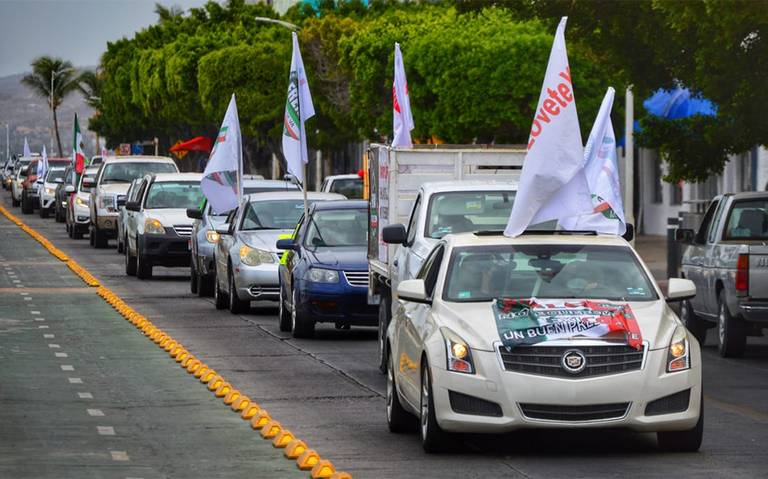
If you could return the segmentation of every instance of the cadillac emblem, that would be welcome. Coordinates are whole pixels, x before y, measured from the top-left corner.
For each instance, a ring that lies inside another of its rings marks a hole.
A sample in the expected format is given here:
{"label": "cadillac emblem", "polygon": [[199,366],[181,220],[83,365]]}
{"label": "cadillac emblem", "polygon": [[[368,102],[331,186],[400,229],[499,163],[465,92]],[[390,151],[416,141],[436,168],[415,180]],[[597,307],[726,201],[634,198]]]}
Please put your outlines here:
{"label": "cadillac emblem", "polygon": [[586,366],[586,356],[579,350],[573,349],[565,352],[561,359],[561,364],[564,370],[572,374],[577,374],[584,370]]}

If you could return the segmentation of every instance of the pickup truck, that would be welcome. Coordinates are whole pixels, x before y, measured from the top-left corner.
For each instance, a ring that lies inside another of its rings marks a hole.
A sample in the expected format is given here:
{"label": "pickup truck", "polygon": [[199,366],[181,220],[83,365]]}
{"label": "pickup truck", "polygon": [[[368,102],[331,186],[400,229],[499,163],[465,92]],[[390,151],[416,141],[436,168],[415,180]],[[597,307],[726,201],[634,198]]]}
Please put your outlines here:
{"label": "pickup truck", "polygon": [[445,234],[482,230],[503,230],[509,217],[526,149],[479,146],[443,147],[418,147],[411,149],[393,149],[387,146],[373,144],[368,152],[369,218],[368,245],[369,277],[368,303],[379,305],[379,370],[386,371],[386,331],[396,305],[398,282],[415,277],[429,251]]}
{"label": "pickup truck", "polygon": [[677,229],[676,240],[689,245],[685,248],[681,265],[681,275],[695,283],[698,294],[692,299],[681,303],[681,318],[689,330],[703,345],[707,329],[717,326],[718,349],[722,357],[740,357],[745,353],[747,335],[761,335],[761,329],[768,326],[768,229],[768,192],[749,192],[716,196],[708,207],[697,232],[691,229]]}

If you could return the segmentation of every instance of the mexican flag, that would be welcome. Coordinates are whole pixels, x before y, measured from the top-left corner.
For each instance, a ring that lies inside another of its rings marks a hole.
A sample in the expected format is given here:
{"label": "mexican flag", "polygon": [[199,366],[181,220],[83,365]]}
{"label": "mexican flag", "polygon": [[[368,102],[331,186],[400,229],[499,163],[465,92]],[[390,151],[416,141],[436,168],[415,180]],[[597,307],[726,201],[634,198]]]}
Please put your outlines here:
{"label": "mexican flag", "polygon": [[86,165],[86,159],[83,150],[83,141],[78,120],[77,115],[75,112],[74,127],[73,144],[72,148],[73,162],[75,166],[75,172],[78,174],[82,174]]}
{"label": "mexican flag", "polygon": [[529,345],[557,339],[623,337],[629,346],[638,350],[642,350],[642,336],[634,315],[629,305],[584,300],[578,301],[540,301],[534,298],[525,300],[501,298],[495,300],[492,306],[499,334],[504,346],[511,348],[524,344]]}
{"label": "mexican flag", "polygon": [[288,172],[304,184],[304,165],[308,163],[307,142],[304,126],[304,122],[313,116],[315,112],[303,63],[296,33],[292,33],[293,46],[287,96],[284,117],[284,128],[282,142],[283,153],[286,160]]}

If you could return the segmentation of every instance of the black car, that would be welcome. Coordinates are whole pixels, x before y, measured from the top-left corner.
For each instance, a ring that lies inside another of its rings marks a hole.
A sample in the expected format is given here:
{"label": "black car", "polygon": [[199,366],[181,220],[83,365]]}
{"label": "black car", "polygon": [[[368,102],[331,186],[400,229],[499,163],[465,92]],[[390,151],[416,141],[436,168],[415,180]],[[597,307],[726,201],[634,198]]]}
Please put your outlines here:
{"label": "black car", "polygon": [[55,192],[55,197],[54,214],[56,222],[65,222],[66,219],[67,203],[71,194],[66,191],[66,186],[73,184],[74,167],[70,165],[66,169],[64,175],[64,182],[57,185]]}

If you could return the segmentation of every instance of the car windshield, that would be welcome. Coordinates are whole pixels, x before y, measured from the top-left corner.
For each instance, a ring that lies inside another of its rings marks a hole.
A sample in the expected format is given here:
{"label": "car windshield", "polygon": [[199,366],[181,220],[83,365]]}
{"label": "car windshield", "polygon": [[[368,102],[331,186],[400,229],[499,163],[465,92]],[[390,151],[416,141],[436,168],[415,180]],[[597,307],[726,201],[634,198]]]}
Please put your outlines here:
{"label": "car windshield", "polygon": [[45,180],[45,182],[49,183],[53,183],[57,179],[61,179],[63,180],[65,172],[65,170],[63,169],[51,169],[47,174]]}
{"label": "car windshield", "polygon": [[485,230],[503,230],[509,218],[515,195],[514,191],[468,191],[466,192],[456,192],[436,193],[431,196],[426,227],[426,237],[438,239],[448,234]]}
{"label": "car windshield", "polygon": [[768,198],[764,199],[744,200],[735,202],[730,213],[725,234],[725,240],[761,240],[768,239]]}
{"label": "car windshield", "polygon": [[315,212],[311,218],[304,243],[308,247],[328,247],[363,246],[367,244],[368,209],[342,209],[340,210],[323,210]]}
{"label": "car windshield", "polygon": [[[286,187],[279,187],[271,186],[267,187],[259,186],[253,187],[243,186],[243,194],[246,195],[255,193],[259,193],[277,191],[288,191],[295,190],[298,188],[294,185],[289,185]],[[218,213],[214,212],[212,208],[208,208],[208,212],[210,216],[223,219],[230,213],[226,212]]]}
{"label": "car windshield", "polygon": [[134,179],[141,177],[148,173],[175,173],[178,171],[173,163],[161,162],[113,162],[104,166],[104,172],[102,176],[101,182],[105,184],[110,183],[129,183]]}
{"label": "car windshield", "polygon": [[144,204],[145,209],[163,209],[172,208],[177,209],[196,208],[200,203],[203,196],[199,182],[188,182],[156,182],[151,185]]}
{"label": "car windshield", "polygon": [[304,210],[304,204],[303,199],[291,199],[289,200],[268,200],[254,201],[249,203],[244,214],[241,230],[290,229],[294,227]]}
{"label": "car windshield", "polygon": [[575,245],[502,245],[494,246],[455,248],[451,258],[444,293],[445,300],[460,302],[480,302],[502,297],[520,299],[534,298],[569,299],[595,299],[625,301],[647,301],[656,300],[657,296],[646,274],[629,248],[617,246]]}
{"label": "car windshield", "polygon": [[358,178],[335,179],[330,188],[330,192],[342,194],[349,199],[363,199],[363,179],[358,177]]}

